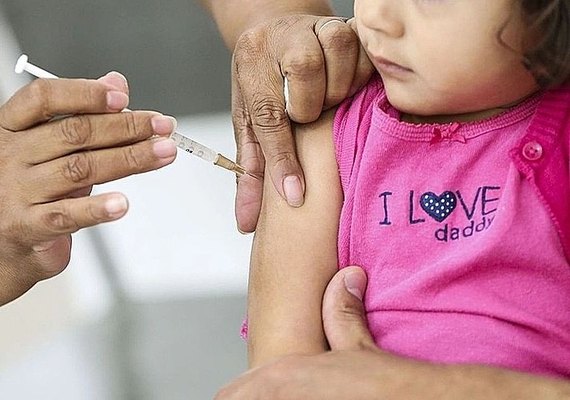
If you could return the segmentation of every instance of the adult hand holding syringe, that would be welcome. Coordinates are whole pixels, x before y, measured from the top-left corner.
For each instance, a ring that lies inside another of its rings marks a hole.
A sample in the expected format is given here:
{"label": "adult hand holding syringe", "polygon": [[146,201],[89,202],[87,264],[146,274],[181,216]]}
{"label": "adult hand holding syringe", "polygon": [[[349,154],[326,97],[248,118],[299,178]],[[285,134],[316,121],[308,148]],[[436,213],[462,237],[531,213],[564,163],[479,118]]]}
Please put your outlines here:
{"label": "adult hand holding syringe", "polygon": [[157,170],[172,163],[176,157],[177,148],[169,137],[174,130],[175,124],[172,118],[153,111],[119,112],[128,106],[129,97],[125,78],[117,73],[109,73],[98,79],[39,79],[24,86],[0,107],[0,209],[0,305],[15,299],[39,281],[57,275],[66,267],[70,259],[72,241],[70,235],[81,229],[120,219],[128,212],[128,198],[120,192],[103,190],[95,194],[91,193],[93,186],[141,173]]}
{"label": "adult hand holding syringe", "polygon": [[[177,132],[173,132],[170,137],[175,142],[177,147],[191,154],[220,167],[233,172],[238,176],[246,174],[246,170],[241,166],[219,153]],[[19,74],[25,71],[38,78],[53,79],[58,79],[59,77],[39,67],[28,62],[28,56],[24,54],[18,58],[15,68],[15,72]],[[131,111],[127,109],[123,111]]]}

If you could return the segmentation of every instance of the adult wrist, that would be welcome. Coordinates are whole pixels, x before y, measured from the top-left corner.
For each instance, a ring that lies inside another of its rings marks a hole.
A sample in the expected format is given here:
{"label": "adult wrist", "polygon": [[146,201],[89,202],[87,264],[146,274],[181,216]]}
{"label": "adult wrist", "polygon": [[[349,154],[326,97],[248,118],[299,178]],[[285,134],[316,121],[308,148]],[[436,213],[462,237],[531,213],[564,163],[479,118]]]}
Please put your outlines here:
{"label": "adult wrist", "polygon": [[275,18],[301,14],[314,15],[331,16],[335,14],[329,0],[292,0],[288,1],[276,0],[251,0],[247,1],[239,0],[211,0],[205,2],[218,27],[220,33],[228,49],[233,50],[237,41],[242,34],[257,25]]}
{"label": "adult wrist", "polygon": [[4,305],[18,298],[32,287],[36,282],[31,279],[27,279],[18,275],[17,271],[5,265],[5,263],[0,263],[0,306]]}

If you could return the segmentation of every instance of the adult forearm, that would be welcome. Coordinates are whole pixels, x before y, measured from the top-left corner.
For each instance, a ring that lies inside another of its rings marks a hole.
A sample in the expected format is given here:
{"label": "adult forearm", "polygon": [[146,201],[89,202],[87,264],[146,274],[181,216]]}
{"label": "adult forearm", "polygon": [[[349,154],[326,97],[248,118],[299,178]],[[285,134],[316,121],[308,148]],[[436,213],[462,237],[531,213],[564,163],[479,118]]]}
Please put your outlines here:
{"label": "adult forearm", "polygon": [[378,394],[394,393],[394,399],[453,400],[459,399],[482,400],[508,400],[512,399],[523,400],[570,400],[570,382],[563,379],[558,379],[518,372],[501,368],[478,365],[442,365],[402,358],[385,353],[378,355],[376,365],[369,368],[376,371],[375,386]]}
{"label": "adult forearm", "polygon": [[[316,357],[310,365],[301,359],[298,364],[288,363],[291,370],[302,376],[302,368],[316,371],[311,377],[304,380],[316,381],[320,379],[332,381],[331,376],[324,376],[326,369],[330,375],[340,375],[339,371],[344,371],[348,381],[360,380],[360,391],[354,392],[352,398],[364,399],[451,400],[463,399],[476,400],[570,400],[570,381],[563,379],[529,374],[501,368],[478,365],[446,365],[414,360],[397,356],[370,347],[366,350],[332,351],[326,361],[322,356],[319,362]],[[335,392],[342,393],[343,382],[338,382]],[[320,398],[316,394],[312,393],[306,398]],[[345,396],[330,397],[330,399],[345,399]],[[282,374],[287,375],[290,371],[284,370]],[[361,346],[354,342],[354,348]]]}
{"label": "adult forearm", "polygon": [[254,26],[270,19],[293,14],[333,15],[333,10],[329,0],[200,0],[203,5],[207,8],[213,17],[228,49],[233,50],[238,39],[242,33]]}
{"label": "adult forearm", "polygon": [[441,392],[446,394],[438,399],[446,399],[469,398],[475,400],[486,400],[490,399],[503,400],[513,399],[528,400],[540,399],[545,400],[570,400],[570,381],[537,376],[500,369],[480,366],[451,366],[449,370],[447,383],[446,387],[441,387]]}

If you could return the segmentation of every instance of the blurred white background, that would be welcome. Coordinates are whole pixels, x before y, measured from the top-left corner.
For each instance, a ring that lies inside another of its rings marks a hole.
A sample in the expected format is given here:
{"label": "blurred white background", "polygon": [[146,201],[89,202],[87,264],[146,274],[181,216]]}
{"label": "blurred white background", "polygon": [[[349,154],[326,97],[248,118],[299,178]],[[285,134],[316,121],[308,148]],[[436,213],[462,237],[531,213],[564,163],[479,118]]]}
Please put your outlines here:
{"label": "blurred white background", "polygon": [[[0,309],[0,399],[210,399],[218,387],[245,369],[246,349],[238,334],[245,311],[245,297],[251,236],[243,236],[236,232],[233,214],[234,176],[181,152],[173,165],[156,172],[133,177],[96,188],[96,192],[116,190],[128,195],[131,210],[123,220],[76,234],[71,264],[62,275],[37,285],[27,295]],[[232,157],[235,153],[229,108],[230,57],[207,14],[194,1],[106,0],[91,2],[76,0],[0,0],[0,99],[4,100],[27,80],[13,73],[13,65],[20,51],[27,53],[31,61],[58,75],[69,77],[95,77],[117,69],[130,78],[131,108],[156,109],[179,118],[179,131]],[[352,1],[334,0],[339,15],[352,16]]]}

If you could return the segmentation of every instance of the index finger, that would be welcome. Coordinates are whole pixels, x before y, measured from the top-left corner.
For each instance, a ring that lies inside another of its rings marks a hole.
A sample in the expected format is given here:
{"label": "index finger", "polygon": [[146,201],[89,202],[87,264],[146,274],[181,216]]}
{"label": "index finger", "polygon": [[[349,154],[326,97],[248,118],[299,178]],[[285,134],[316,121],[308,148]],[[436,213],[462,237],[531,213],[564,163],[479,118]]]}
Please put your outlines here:
{"label": "index finger", "polygon": [[239,231],[244,233],[255,231],[261,207],[263,188],[263,176],[265,169],[265,162],[261,147],[257,138],[251,128],[251,122],[242,98],[241,90],[235,76],[232,72],[232,120],[237,150],[237,163],[245,167],[248,172],[262,179],[256,179],[246,174],[236,180],[237,188],[235,202],[235,214]]}
{"label": "index finger", "polygon": [[[82,150],[92,150],[136,143],[149,138],[154,135],[168,135],[172,133],[176,122],[172,117],[164,116],[156,112],[134,111],[125,113],[89,115],[78,115],[52,121],[18,134],[20,148],[24,150],[25,155],[23,159],[30,164],[38,164]],[[160,131],[154,127],[158,125],[163,130]]]}
{"label": "index finger", "polygon": [[129,98],[127,94],[110,85],[100,81],[81,79],[37,79],[25,86],[9,99],[7,103],[0,108],[0,127],[12,131],[20,131],[31,127],[60,115],[118,112],[127,107]]}

